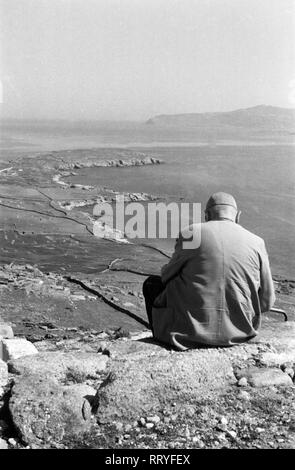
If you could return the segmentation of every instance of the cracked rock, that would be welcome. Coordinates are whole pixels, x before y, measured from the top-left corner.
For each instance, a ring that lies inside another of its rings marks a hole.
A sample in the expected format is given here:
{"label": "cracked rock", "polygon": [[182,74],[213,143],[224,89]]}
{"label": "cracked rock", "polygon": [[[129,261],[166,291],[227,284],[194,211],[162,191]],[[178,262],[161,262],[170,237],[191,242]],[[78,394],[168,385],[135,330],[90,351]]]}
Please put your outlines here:
{"label": "cracked rock", "polygon": [[293,385],[292,380],[289,375],[285,373],[281,370],[277,368],[261,368],[254,367],[241,371],[241,375],[246,377],[249,384],[253,387],[258,387],[283,386],[289,386]]}
{"label": "cracked rock", "polygon": [[27,375],[32,374],[42,375],[60,381],[66,382],[81,383],[85,381],[89,378],[95,379],[99,377],[101,372],[105,370],[108,362],[108,356],[96,353],[74,352],[69,352],[49,351],[47,352],[41,352],[36,356],[22,358],[9,362],[9,368],[10,372],[19,375]]}
{"label": "cracked rock", "polygon": [[[62,386],[47,377],[35,375],[29,375],[24,377],[16,378],[13,386],[9,403],[9,408],[13,422],[23,442],[30,445],[41,446],[44,448],[49,448],[62,441],[64,437],[69,437],[89,430],[92,423],[90,410],[95,392],[93,388],[83,384],[77,384],[69,386]],[[87,401],[89,405],[85,414],[85,402]]]}
{"label": "cracked rock", "polygon": [[12,339],[14,336],[13,330],[11,326],[0,322],[0,340],[1,338],[8,339]]}
{"label": "cracked rock", "polygon": [[2,350],[3,360],[7,362],[7,361],[17,359],[24,356],[29,356],[38,354],[38,351],[34,345],[30,342],[25,339],[21,338],[15,338],[11,339],[2,339]]}
{"label": "cracked rock", "polygon": [[122,420],[126,415],[131,419],[138,419],[138,416],[154,416],[158,410],[173,402],[181,404],[193,403],[199,400],[218,394],[220,390],[236,382],[233,373],[231,363],[227,358],[215,351],[197,351],[169,354],[162,356],[161,353],[149,356],[147,361],[143,361],[140,353],[136,358],[128,359],[128,355],[122,360],[114,360],[111,369],[113,380],[106,380],[101,386],[97,393],[96,399],[98,404],[97,416],[99,423],[105,423]]}

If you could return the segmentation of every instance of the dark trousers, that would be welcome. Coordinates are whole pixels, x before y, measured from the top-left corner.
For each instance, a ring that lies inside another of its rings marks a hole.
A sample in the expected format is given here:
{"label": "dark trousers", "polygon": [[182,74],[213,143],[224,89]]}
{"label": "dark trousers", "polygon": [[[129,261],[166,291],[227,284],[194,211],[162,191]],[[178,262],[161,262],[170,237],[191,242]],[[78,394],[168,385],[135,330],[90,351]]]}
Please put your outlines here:
{"label": "dark trousers", "polygon": [[153,327],[152,312],[152,308],[155,300],[158,295],[163,291],[165,287],[161,280],[161,276],[152,275],[154,276],[150,276],[144,281],[143,286],[143,294],[145,299],[146,309],[147,314],[150,327],[153,333],[154,333]]}

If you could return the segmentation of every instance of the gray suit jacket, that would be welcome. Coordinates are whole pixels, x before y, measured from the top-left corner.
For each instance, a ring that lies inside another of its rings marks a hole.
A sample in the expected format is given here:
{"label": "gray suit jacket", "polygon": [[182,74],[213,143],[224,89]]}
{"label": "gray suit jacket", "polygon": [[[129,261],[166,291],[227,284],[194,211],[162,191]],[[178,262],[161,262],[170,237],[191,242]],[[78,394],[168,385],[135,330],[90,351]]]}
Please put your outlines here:
{"label": "gray suit jacket", "polygon": [[199,248],[183,249],[183,239],[187,237],[187,232],[181,233],[176,243],[175,251],[169,263],[162,268],[162,281],[166,285],[165,289],[156,299],[152,312],[155,337],[182,350],[200,345],[229,346],[249,340],[257,334],[261,321],[261,313],[269,310],[275,302],[274,288],[267,254],[264,241],[239,225],[228,220],[219,220],[190,226],[189,230],[197,231],[202,236]]}

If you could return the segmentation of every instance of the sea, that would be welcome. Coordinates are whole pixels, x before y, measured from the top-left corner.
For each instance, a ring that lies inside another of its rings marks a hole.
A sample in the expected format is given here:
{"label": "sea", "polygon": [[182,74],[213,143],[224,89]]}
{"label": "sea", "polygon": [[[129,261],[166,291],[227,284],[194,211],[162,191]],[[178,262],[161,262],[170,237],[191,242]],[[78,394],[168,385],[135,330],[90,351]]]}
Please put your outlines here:
{"label": "sea", "polygon": [[281,137],[227,133],[215,129],[213,133],[208,130],[159,128],[142,123],[45,121],[5,121],[0,124],[1,137],[0,148],[1,156],[0,160],[2,169],[8,160],[23,155],[38,155],[43,152],[71,149],[116,148],[131,148],[162,159],[164,164],[138,167],[114,168],[83,168],[70,178],[73,182],[92,185],[102,185],[118,191],[135,192],[144,192],[178,201],[180,200],[201,203],[203,209],[209,196],[216,191],[230,192],[236,199],[242,213],[240,223],[249,230],[264,238],[274,272],[288,279],[295,279],[294,243],[295,239],[295,152],[294,139]]}

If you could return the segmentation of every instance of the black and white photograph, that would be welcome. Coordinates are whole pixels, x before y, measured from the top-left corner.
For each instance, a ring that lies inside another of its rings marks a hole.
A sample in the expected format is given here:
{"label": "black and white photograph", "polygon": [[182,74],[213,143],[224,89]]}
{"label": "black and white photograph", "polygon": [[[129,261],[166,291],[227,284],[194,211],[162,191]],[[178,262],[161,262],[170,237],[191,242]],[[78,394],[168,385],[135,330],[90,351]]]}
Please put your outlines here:
{"label": "black and white photograph", "polygon": [[295,0],[0,0],[0,465],[6,450],[97,450],[97,465],[121,465],[130,468],[177,464],[196,466],[200,455],[211,450],[295,450]]}

